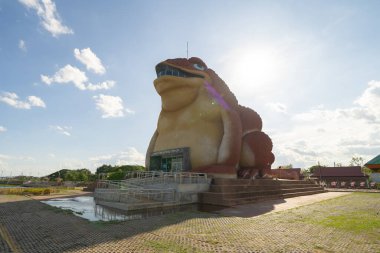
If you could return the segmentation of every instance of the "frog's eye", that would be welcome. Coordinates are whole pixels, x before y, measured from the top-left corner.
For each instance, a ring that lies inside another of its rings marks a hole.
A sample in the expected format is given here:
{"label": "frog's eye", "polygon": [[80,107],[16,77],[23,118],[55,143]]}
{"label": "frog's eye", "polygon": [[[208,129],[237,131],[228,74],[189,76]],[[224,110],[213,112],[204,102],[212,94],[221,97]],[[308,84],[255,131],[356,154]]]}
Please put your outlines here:
{"label": "frog's eye", "polygon": [[201,71],[205,70],[205,67],[197,63],[196,63],[192,65],[194,66],[193,67],[198,70],[203,70]]}

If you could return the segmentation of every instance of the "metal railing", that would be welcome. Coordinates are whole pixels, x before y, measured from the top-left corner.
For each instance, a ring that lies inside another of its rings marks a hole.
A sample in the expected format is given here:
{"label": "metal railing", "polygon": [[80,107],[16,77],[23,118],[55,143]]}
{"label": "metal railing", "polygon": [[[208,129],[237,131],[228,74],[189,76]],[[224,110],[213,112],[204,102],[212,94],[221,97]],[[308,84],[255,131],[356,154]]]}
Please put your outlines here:
{"label": "metal railing", "polygon": [[147,171],[145,172],[139,171],[135,172],[129,172],[126,176],[126,181],[129,183],[139,184],[152,183],[190,183],[190,184],[195,183],[207,183],[208,181],[207,174],[203,173],[181,172],[173,172],[151,171]]}
{"label": "metal railing", "polygon": [[154,171],[150,171],[144,172],[139,171],[135,172],[131,172],[127,173],[125,180],[97,180],[97,188],[118,189],[140,189],[147,185],[158,184],[164,184],[175,183],[180,184],[187,183],[185,184],[204,183],[208,183],[208,179],[207,174],[203,173],[179,172],[168,172]]}
{"label": "metal railing", "polygon": [[126,180],[98,180],[96,186],[96,188],[100,188],[115,189],[129,189],[133,188],[133,189],[137,188],[138,189],[142,187],[140,187],[135,185],[127,182]]}

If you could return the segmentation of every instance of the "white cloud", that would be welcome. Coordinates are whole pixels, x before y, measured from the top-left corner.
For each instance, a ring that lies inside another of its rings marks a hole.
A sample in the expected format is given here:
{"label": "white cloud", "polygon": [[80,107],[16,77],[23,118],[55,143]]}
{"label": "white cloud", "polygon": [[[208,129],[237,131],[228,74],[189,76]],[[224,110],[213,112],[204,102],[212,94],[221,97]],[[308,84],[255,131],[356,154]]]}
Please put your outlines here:
{"label": "white cloud", "polygon": [[96,54],[92,52],[90,48],[87,48],[80,50],[76,48],[75,47],[74,52],[75,58],[77,59],[86,66],[87,70],[93,71],[94,73],[99,74],[103,74],[106,72],[105,68],[102,64],[100,59],[96,56]]}
{"label": "white cloud", "polygon": [[12,176],[17,176],[22,174],[26,171],[21,168],[23,167],[28,169],[25,170],[28,171],[32,164],[35,164],[36,160],[34,157],[26,155],[22,155],[16,156],[12,155],[0,154],[0,176],[5,176],[3,177]]}
{"label": "white cloud", "polygon": [[267,106],[274,111],[280,113],[287,113],[287,106],[281,103],[267,103]]}
{"label": "white cloud", "polygon": [[5,160],[14,160],[31,161],[35,161],[35,158],[30,156],[12,156],[8,155],[0,154],[0,159]]}
{"label": "white cloud", "polygon": [[114,154],[111,154],[107,155],[103,155],[92,157],[91,157],[88,159],[92,162],[94,162],[109,161],[110,160],[115,156]]}
{"label": "white cloud", "polygon": [[102,155],[94,157],[89,157],[89,161],[93,163],[92,167],[98,167],[104,164],[121,165],[144,165],[145,163],[145,155],[139,152],[136,148],[132,147],[128,147],[127,150],[114,154]]}
{"label": "white cloud", "polygon": [[128,114],[130,114],[134,115],[135,113],[135,111],[131,110],[133,109],[125,108],[125,112]]}
{"label": "white cloud", "polygon": [[55,131],[60,134],[68,136],[71,136],[71,133],[68,131],[72,129],[72,127],[63,126],[59,126],[57,125],[55,126],[50,126],[50,130],[51,129]]}
{"label": "white cloud", "polygon": [[86,73],[75,67],[69,64],[64,67],[58,70],[53,76],[41,75],[41,81],[48,85],[50,85],[53,83],[67,84],[70,83],[74,84],[74,86],[81,90],[89,90],[93,91],[98,90],[106,90],[110,89],[115,86],[115,81],[111,80],[107,80],[103,82],[95,84],[89,83],[87,78]]}
{"label": "white cloud", "polygon": [[58,13],[54,2],[50,0],[19,0],[20,3],[29,8],[35,10],[41,21],[43,27],[55,37],[57,37],[62,34],[73,34],[73,30],[66,26],[62,24],[62,22]]}
{"label": "white cloud", "polygon": [[132,148],[128,148],[127,151],[120,152],[119,156],[118,156],[116,161],[116,165],[131,165],[135,164],[140,165],[144,165],[145,163],[145,155],[139,152],[138,152],[136,148],[130,147]]}
{"label": "white cloud", "polygon": [[29,109],[31,108],[30,104],[17,100],[19,99],[18,95],[14,93],[4,92],[3,91],[3,95],[0,95],[0,101],[5,103],[13,107],[20,109]]}
{"label": "white cloud", "polygon": [[51,77],[43,75],[41,75],[41,80],[45,83],[49,85],[54,82],[57,83],[73,83],[77,88],[81,90],[85,90],[86,88],[85,83],[88,79],[85,73],[80,70],[79,69],[68,64],[64,67],[60,69]]}
{"label": "white cloud", "polygon": [[2,132],[6,132],[7,130],[5,127],[1,126],[0,127],[0,134]]}
{"label": "white cloud", "polygon": [[51,78],[48,76],[44,75],[40,75],[41,79],[41,81],[48,85],[49,85],[53,82],[53,78]]}
{"label": "white cloud", "polygon": [[86,88],[86,89],[94,91],[97,90],[106,90],[110,89],[115,86],[115,81],[109,80],[96,84],[89,83]]}
{"label": "white cloud", "polygon": [[24,40],[20,40],[18,45],[19,49],[20,49],[25,52],[27,51],[27,48]]}
{"label": "white cloud", "polygon": [[123,102],[123,101],[120,97],[116,96],[112,96],[100,94],[99,96],[93,96],[96,102],[97,109],[101,111],[102,113],[102,118],[106,118],[123,117],[125,112],[130,114],[135,112],[129,109],[124,109]]}
{"label": "white cloud", "polygon": [[[1,154],[0,155],[0,164],[2,168],[2,169],[8,167],[8,164],[7,162],[10,158],[11,160],[11,157],[7,155]],[[2,174],[4,171],[1,171]],[[0,175],[2,176],[4,175]]]}
{"label": "white cloud", "polygon": [[354,103],[365,109],[362,113],[367,115],[367,117],[370,115],[378,120],[380,120],[380,112],[379,108],[380,102],[380,81],[377,81],[373,80],[368,83],[368,87],[363,93]]}
{"label": "white cloud", "polygon": [[353,106],[347,108],[327,109],[322,106],[317,107],[306,112],[294,115],[290,119],[294,126],[289,130],[271,135],[274,145],[277,163],[286,164],[290,163],[308,167],[319,162],[324,165],[328,165],[332,166],[335,161],[347,166],[352,156],[362,156],[364,160],[372,158],[379,153],[380,147],[380,114],[378,109],[380,101],[380,82],[372,81],[368,83],[368,87],[358,99],[353,102]]}
{"label": "white cloud", "polygon": [[20,101],[18,95],[14,93],[7,92],[3,92],[3,95],[0,95],[0,102],[3,102],[15,108],[20,109],[31,109],[31,107],[41,107],[45,108],[46,106],[42,99],[38,97],[34,96],[29,96],[26,101]]}
{"label": "white cloud", "polygon": [[0,159],[7,160],[5,159],[9,159],[12,158],[8,155],[0,154]]}
{"label": "white cloud", "polygon": [[46,105],[42,99],[38,97],[34,96],[29,96],[28,99],[29,103],[31,106],[40,107],[46,108]]}

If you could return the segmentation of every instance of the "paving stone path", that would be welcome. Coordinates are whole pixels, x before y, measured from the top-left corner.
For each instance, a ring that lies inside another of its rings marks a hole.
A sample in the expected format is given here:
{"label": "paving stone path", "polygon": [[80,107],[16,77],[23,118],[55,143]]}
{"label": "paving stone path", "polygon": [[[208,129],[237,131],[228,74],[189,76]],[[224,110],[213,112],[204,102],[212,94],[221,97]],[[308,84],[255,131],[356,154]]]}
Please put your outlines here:
{"label": "paving stone path", "polygon": [[181,212],[148,218],[148,219],[119,222],[90,222],[66,212],[46,205],[38,201],[23,197],[15,197],[0,196],[0,252],[4,253],[13,252],[35,253],[54,252],[207,252],[380,252],[380,228],[368,232],[358,231],[354,232],[318,224],[318,219],[323,219],[328,215],[341,212],[357,212],[364,210],[371,212],[380,211],[380,194],[376,193],[368,194],[350,194],[340,197],[290,209],[251,217],[226,216],[221,214],[193,211]]}

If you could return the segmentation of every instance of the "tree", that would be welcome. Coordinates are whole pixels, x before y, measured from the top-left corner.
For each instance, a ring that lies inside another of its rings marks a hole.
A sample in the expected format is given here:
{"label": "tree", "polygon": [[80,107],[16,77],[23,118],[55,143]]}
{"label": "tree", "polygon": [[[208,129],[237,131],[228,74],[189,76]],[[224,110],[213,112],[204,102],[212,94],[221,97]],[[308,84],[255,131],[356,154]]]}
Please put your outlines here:
{"label": "tree", "polygon": [[107,179],[110,180],[123,180],[125,177],[126,173],[124,172],[120,169],[117,171],[109,173]]}
{"label": "tree", "polygon": [[301,173],[305,178],[309,178],[311,173],[309,170],[310,169],[301,169]]}
{"label": "tree", "polygon": [[122,179],[124,179],[124,178],[127,173],[127,172],[134,171],[145,171],[145,167],[137,165],[119,165],[121,166],[115,165],[117,166],[105,165],[105,164],[97,168],[96,173],[96,175],[103,174],[107,175],[107,179],[114,180],[118,180],[120,179],[115,179],[115,177],[121,177],[121,172],[124,174]]}
{"label": "tree", "polygon": [[361,171],[366,175],[370,176],[372,172],[371,169],[367,168],[368,167],[363,166],[364,160],[362,157],[359,157],[353,156],[350,162],[350,166],[359,166],[361,167]]}
{"label": "tree", "polygon": [[314,165],[310,167],[309,166],[308,170],[310,173],[314,173],[315,170],[323,166],[318,165]]}
{"label": "tree", "polygon": [[67,171],[69,172],[65,173],[63,177],[64,181],[78,181],[78,173],[75,171]]}
{"label": "tree", "polygon": [[279,166],[279,169],[292,169],[293,167],[293,165],[291,164],[287,164],[289,165]]}
{"label": "tree", "polygon": [[82,181],[86,182],[93,178],[90,170],[84,168],[82,169],[72,170],[64,169],[53,173],[47,176],[48,177],[50,181],[64,180],[65,181]]}
{"label": "tree", "polygon": [[98,167],[95,174],[97,175],[103,173],[108,173],[112,171],[113,167],[110,165],[103,164],[102,166]]}
{"label": "tree", "polygon": [[353,156],[350,162],[350,166],[358,166],[362,167],[364,162],[364,159],[361,157],[359,157]]}
{"label": "tree", "polygon": [[363,166],[362,169],[362,171],[365,175],[370,176],[372,174],[372,170],[365,166]]}
{"label": "tree", "polygon": [[84,169],[77,170],[78,175],[77,176],[79,181],[85,182],[89,181],[89,180],[91,177],[91,171],[88,171],[90,170],[84,168]]}

